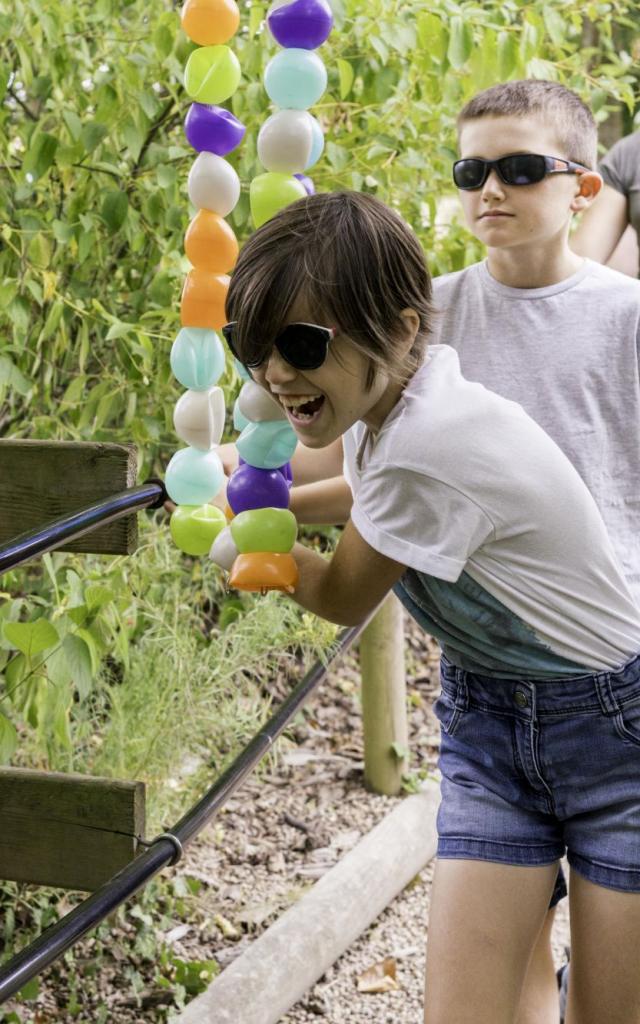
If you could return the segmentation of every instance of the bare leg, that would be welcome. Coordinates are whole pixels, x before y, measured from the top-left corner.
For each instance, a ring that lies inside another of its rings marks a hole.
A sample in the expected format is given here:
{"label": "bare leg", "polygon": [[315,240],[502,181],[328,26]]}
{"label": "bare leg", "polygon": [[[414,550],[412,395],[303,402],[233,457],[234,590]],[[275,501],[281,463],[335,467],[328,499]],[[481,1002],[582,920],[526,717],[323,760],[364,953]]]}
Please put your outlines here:
{"label": "bare leg", "polygon": [[424,1024],[514,1024],[527,969],[535,943],[543,926],[558,870],[557,863],[542,867],[519,867],[479,861],[442,859],[436,862],[431,900],[428,935],[425,1008]]}
{"label": "bare leg", "polygon": [[638,951],[640,947],[640,894],[623,893],[595,885],[572,870],[570,892],[571,942],[572,949],[566,1024],[640,1024],[640,972],[638,968]]}
{"label": "bare leg", "polygon": [[543,927],[536,942],[528,968],[520,1001],[516,1024],[559,1024],[559,1004],[557,983],[551,945],[551,935],[555,914],[555,906],[547,912]]}

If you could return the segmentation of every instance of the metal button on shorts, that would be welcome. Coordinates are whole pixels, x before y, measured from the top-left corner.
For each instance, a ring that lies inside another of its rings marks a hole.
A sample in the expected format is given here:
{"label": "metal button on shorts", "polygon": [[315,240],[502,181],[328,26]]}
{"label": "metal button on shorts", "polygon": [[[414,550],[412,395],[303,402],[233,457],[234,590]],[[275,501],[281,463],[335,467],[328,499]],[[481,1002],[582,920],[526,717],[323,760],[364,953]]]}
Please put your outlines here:
{"label": "metal button on shorts", "polygon": [[529,701],[527,695],[521,690],[515,690],[515,701],[518,707],[523,708],[529,705]]}

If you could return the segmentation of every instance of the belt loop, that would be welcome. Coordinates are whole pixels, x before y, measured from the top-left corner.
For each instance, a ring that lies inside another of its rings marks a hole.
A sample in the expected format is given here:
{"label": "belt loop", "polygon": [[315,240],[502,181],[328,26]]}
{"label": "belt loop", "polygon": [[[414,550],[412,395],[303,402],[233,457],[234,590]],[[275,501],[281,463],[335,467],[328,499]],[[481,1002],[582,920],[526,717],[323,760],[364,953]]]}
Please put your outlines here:
{"label": "belt loop", "polygon": [[607,715],[615,715],[619,710],[619,705],[612,688],[611,683],[611,673],[606,672],[595,675],[595,683],[597,695],[603,712]]}
{"label": "belt loop", "polygon": [[455,708],[461,711],[467,711],[469,706],[469,691],[466,671],[461,669],[456,669],[456,687]]}

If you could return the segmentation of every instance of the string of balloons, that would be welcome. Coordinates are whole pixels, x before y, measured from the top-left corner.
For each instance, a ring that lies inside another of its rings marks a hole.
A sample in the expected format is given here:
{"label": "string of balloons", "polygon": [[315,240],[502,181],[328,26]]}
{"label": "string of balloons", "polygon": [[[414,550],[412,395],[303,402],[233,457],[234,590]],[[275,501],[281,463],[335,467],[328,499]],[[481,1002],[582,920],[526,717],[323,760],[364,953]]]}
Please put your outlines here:
{"label": "string of balloons", "polygon": [[[235,361],[243,384],[234,407],[233,422],[238,434],[239,467],[228,480],[226,514],[210,503],[222,488],[224,471],[217,449],[225,426],[224,394],[217,383],[225,369],[225,351],[217,333],[225,322],[225,303],[230,274],[238,257],[238,240],[226,219],[240,199],[240,180],[226,157],[244,140],[245,127],[223,104],[235,93],[241,81],[241,65],[228,43],[240,26],[240,13],[235,0],[186,0],[181,16],[182,29],[197,46],[187,60],[183,84],[192,101],[184,123],[187,141],[198,154],[187,178],[189,199],[196,210],[185,235],[185,253],[192,267],[185,280],[181,301],[181,328],[170,353],[172,371],[185,390],[173,412],[176,434],[188,445],[175,453],[167,466],[165,485],[176,506],[169,525],[175,544],[187,554],[209,556],[229,574],[229,585],[235,589],[265,592],[269,588],[293,592],[299,575],[291,552],[297,536],[296,520],[289,508],[292,477],[290,461],[296,446],[296,435],[280,405]],[[319,122],[309,111],[327,89],[327,70],[315,50],[327,40],[334,22],[329,0],[275,0],[267,15],[267,27],[281,49],[268,63],[264,73],[265,90],[276,108],[263,125],[257,139],[258,157],[265,170],[250,183],[250,206],[253,223],[257,228],[289,203],[315,191],[307,172],[324,152],[324,136]]]}

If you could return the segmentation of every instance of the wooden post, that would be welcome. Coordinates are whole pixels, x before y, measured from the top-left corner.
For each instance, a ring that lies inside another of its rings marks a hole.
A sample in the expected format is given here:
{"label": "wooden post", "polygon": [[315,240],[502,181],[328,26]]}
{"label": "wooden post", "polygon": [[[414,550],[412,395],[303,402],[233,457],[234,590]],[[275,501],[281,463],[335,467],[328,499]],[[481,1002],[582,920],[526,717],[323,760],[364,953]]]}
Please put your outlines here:
{"label": "wooden post", "polygon": [[[1,439],[0,444],[0,544],[11,540],[26,531],[42,526],[52,520],[135,485],[137,466],[135,445],[85,442],[69,442]],[[136,513],[105,525],[63,546],[60,550],[101,554],[131,554],[137,547],[137,524]]]}
{"label": "wooden post", "polygon": [[134,858],[139,840],[144,838],[145,818],[145,788],[143,782],[125,782],[76,774],[64,774],[0,767],[0,875],[2,879],[91,891],[97,888]]}
{"label": "wooden post", "polygon": [[359,646],[362,687],[363,728],[364,734],[365,783],[372,791],[388,795],[395,795],[400,791],[403,775],[408,767],[408,729],[407,725],[403,617],[402,606],[394,594],[390,592],[362,634]]}

